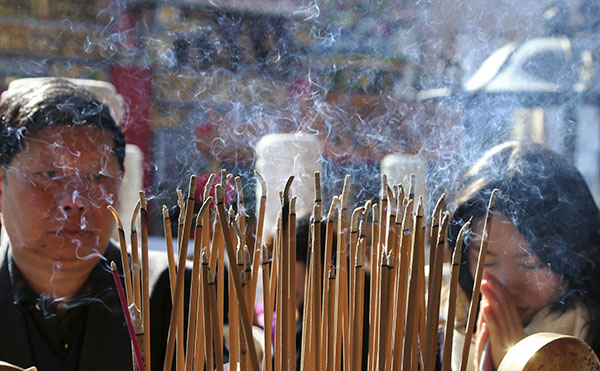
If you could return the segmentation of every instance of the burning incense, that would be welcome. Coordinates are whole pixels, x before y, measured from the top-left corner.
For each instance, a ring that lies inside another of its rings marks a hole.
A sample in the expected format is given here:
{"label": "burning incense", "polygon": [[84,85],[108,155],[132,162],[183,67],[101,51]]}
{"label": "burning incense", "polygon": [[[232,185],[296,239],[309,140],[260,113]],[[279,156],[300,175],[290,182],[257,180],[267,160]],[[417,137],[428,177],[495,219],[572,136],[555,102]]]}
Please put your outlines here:
{"label": "burning incense", "polygon": [[[210,215],[210,213],[206,211],[202,222],[205,227],[203,230],[203,234],[202,238],[204,242],[204,247],[209,246],[209,241],[211,241]],[[214,173],[211,173],[207,181],[204,186],[202,201],[203,202],[210,196],[210,192],[213,186],[215,175]],[[206,252],[210,260],[211,253],[208,248]]]}
{"label": "burning incense", "polygon": [[214,364],[213,359],[213,336],[216,340],[218,337],[213,335],[213,327],[212,323],[216,321],[212,317],[212,313],[210,307],[215,304],[210,302],[209,283],[213,280],[206,254],[204,253],[202,262],[201,281],[203,294],[202,298],[204,317],[203,315],[204,339],[205,348],[204,355],[205,364],[207,369],[212,369]]}
{"label": "burning incense", "polygon": [[[387,287],[389,270],[387,256],[384,251],[382,254],[378,286],[380,287],[379,306],[379,315],[380,321],[387,324],[387,311],[388,307],[387,302],[389,293],[385,290]],[[377,370],[385,370],[385,353],[387,338],[387,326],[378,326],[378,335],[379,341],[377,359]]]}
{"label": "burning incense", "polygon": [[[181,189],[177,189],[177,202],[179,209],[178,221],[177,238],[178,244],[180,244],[182,239],[182,235],[185,221],[185,210],[186,210],[182,192]],[[178,253],[179,255],[180,251],[178,248]]]}
{"label": "burning incense", "polygon": [[[338,300],[341,313],[341,318],[340,325],[336,330],[336,339],[341,339],[343,351],[339,353],[344,355],[343,362],[344,369],[350,369],[350,362],[351,356],[350,352],[349,323],[349,288],[348,279],[349,269],[348,265],[349,251],[347,243],[348,241],[348,208],[350,181],[350,175],[345,175],[344,184],[341,197],[341,211],[338,215],[338,248],[337,253],[339,261],[337,265],[340,272],[337,276],[336,294],[339,295]],[[339,340],[336,340],[336,349],[339,349]]]}
{"label": "burning incense", "polygon": [[[267,194],[267,189],[265,180],[259,172],[255,169],[254,173],[260,186],[261,194],[257,209],[257,222],[255,243],[253,248],[252,273],[251,289],[254,294],[256,291],[258,275],[258,265],[259,261],[258,256],[261,253],[262,239],[266,206]],[[263,287],[263,291],[267,291],[268,287]],[[250,302],[254,303],[254,296]]]}
{"label": "burning incense", "polygon": [[[324,270],[322,300],[323,306],[321,314],[321,320],[320,343],[324,346],[329,343],[328,336],[333,336],[333,332],[328,333],[330,324],[329,323],[331,317],[329,314],[329,310],[333,311],[333,307],[329,307],[331,301],[330,298],[334,294],[329,292],[331,284],[335,283],[335,272],[331,278],[330,269]],[[339,198],[334,196],[329,209],[327,216],[325,247],[323,265],[329,265],[333,264],[332,259],[332,251],[334,227],[334,217],[333,217],[335,210],[339,204]],[[324,353],[321,361],[320,368],[323,369],[326,367],[327,357]],[[329,356],[333,356],[332,352]],[[334,365],[332,361],[330,365]]]}
{"label": "burning incense", "polygon": [[327,329],[325,332],[326,347],[325,358],[325,370],[333,370],[334,361],[335,345],[334,333],[337,320],[335,317],[334,309],[335,303],[335,277],[336,273],[335,266],[332,262],[328,271],[328,278],[327,282],[328,290],[327,303],[328,301],[327,309],[328,307],[327,316]]}
{"label": "burning incense", "polygon": [[422,228],[423,210],[420,198],[417,208],[412,235],[412,248],[413,254],[412,265],[409,284],[409,293],[406,322],[407,326],[404,344],[403,369],[409,370],[417,368],[416,360],[418,351],[417,347],[417,343],[419,319],[420,302],[419,297],[419,286],[420,276],[419,271],[424,264],[421,260],[420,245],[422,241],[419,236],[419,233]]}
{"label": "burning incense", "polygon": [[131,234],[130,234],[133,274],[133,282],[134,302],[139,311],[142,305],[141,302],[141,293],[140,270],[140,266],[138,246],[138,241],[136,225],[137,214],[139,213],[140,205],[140,200],[138,200],[135,205],[133,212],[131,216]]}
{"label": "burning incense", "polygon": [[436,238],[437,245],[435,251],[431,251],[430,255],[435,253],[434,266],[430,271],[430,284],[429,298],[427,302],[427,324],[424,353],[425,369],[435,369],[435,358],[437,350],[439,315],[440,295],[442,280],[442,266],[444,258],[444,237],[446,233],[449,220],[448,214],[444,211],[441,227]]}
{"label": "burning incense", "polygon": [[[217,371],[223,371],[223,352],[222,337],[214,336],[218,326],[217,321],[211,321],[212,325],[212,330],[214,342],[215,362]],[[216,296],[216,283],[213,276],[209,270],[208,275],[208,288],[210,301],[211,305],[209,305],[211,313],[211,318],[215,318],[217,314],[216,311],[217,310],[215,305],[216,301],[215,294]]]}
{"label": "burning incense", "polygon": [[461,370],[462,371],[466,370],[473,329],[479,300],[480,287],[487,253],[487,248],[489,235],[489,231],[491,226],[491,220],[493,216],[492,208],[494,207],[497,195],[499,191],[495,188],[491,193],[486,213],[482,236],[473,288],[465,333],[465,340],[462,353]]}
{"label": "burning incense", "polygon": [[[233,278],[234,288],[239,300],[241,323],[243,331],[243,334],[250,356],[251,365],[253,370],[258,370],[258,361],[253,340],[252,338],[250,317],[248,319],[248,311],[246,307],[246,302],[240,280],[239,271],[236,265],[232,264],[230,268],[233,272]],[[225,247],[230,261],[234,261],[235,254],[228,227],[224,205],[224,195],[222,186],[218,184],[216,188],[217,204],[217,208],[225,243]]]}
{"label": "burning incense", "polygon": [[443,194],[438,200],[434,208],[431,218],[431,225],[429,238],[430,246],[429,269],[428,292],[431,292],[431,287],[433,280],[431,279],[432,277],[433,268],[435,263],[435,253],[437,246],[438,235],[441,219],[442,214],[446,210],[441,208],[444,203],[445,205],[445,194]]}
{"label": "burning incense", "polygon": [[296,370],[296,335],[295,331],[296,325],[296,310],[297,312],[295,291],[296,285],[296,276],[295,272],[296,260],[296,206],[295,208],[297,197],[293,196],[290,200],[289,228],[288,237],[289,241],[288,244],[289,248],[288,265],[289,284],[288,298],[289,304],[288,308],[289,324],[288,332],[289,342],[289,357],[288,359],[290,370]]}
{"label": "burning incense", "polygon": [[310,259],[309,278],[311,283],[309,296],[310,300],[310,314],[309,318],[312,325],[310,333],[310,341],[311,351],[309,360],[312,369],[319,368],[323,352],[319,343],[321,336],[320,332],[321,326],[321,307],[322,309],[321,293],[323,289],[321,274],[323,263],[321,260],[321,250],[322,252],[321,237],[322,206],[321,193],[321,187],[320,172],[314,171],[315,197],[312,218],[312,242],[310,246]]}
{"label": "burning incense", "polygon": [[[348,209],[350,178],[346,177],[341,195],[334,197],[327,213],[323,247],[321,242],[322,205],[319,173],[315,173],[315,198],[310,224],[304,303],[301,371],[316,369],[361,369],[366,360],[368,370],[415,369],[434,369],[437,346],[437,332],[445,237],[449,216],[445,210],[445,197],[440,198],[432,217],[429,281],[425,279],[425,234],[422,197],[413,213],[415,184],[412,176],[406,197],[402,185],[389,186],[383,175],[381,202],[371,208],[370,202],[355,208],[349,218]],[[192,176],[186,205],[181,205],[177,264],[175,260],[168,209],[163,205],[163,215],[173,301],[164,367],[170,370],[175,354],[175,345],[185,348],[185,358],[176,362],[178,370],[223,369],[222,325],[227,314],[223,312],[225,278],[224,255],[226,250],[230,262],[229,271],[230,362],[233,369],[256,370],[259,366],[251,329],[255,291],[259,273],[262,277],[265,324],[265,357],[261,365],[264,370],[293,370],[296,365],[296,322],[295,279],[296,231],[295,198],[290,192],[293,177],[289,178],[281,194],[281,206],[275,235],[272,261],[267,247],[261,243],[265,212],[262,200],[266,198],[266,185],[260,174],[256,173],[262,190],[257,212],[256,244],[249,250],[245,242],[245,218],[241,179],[236,177],[238,211],[224,209],[224,187],[234,175],[221,171],[221,183],[216,186],[216,212],[214,221],[208,211],[213,200],[209,195],[213,180],[209,179],[204,189],[203,205],[196,216],[192,276],[188,314],[187,343],[183,343],[185,268],[194,206]],[[132,251],[133,275],[124,264],[125,280],[132,277],[128,314],[135,318],[137,300],[141,301],[144,336],[149,336],[148,240],[146,203],[141,192],[139,205],[142,234],[142,291],[135,287],[140,284],[137,252]],[[442,357],[443,371],[448,371],[454,319],[459,265],[452,267],[445,347]],[[369,300],[368,359],[362,357],[365,300]],[[372,276],[370,297],[365,299],[365,272],[369,255]],[[488,210],[482,246],[485,250],[491,215]],[[271,346],[275,303],[277,308],[274,351]],[[369,254],[365,231],[367,227],[373,230]],[[334,231],[337,235],[337,256],[332,260]],[[457,265],[460,260],[460,247],[454,251],[453,260]],[[461,242],[469,226],[468,222],[458,235]],[[126,248],[124,232],[120,231],[121,246]],[[148,348],[149,339],[139,343]],[[111,210],[120,227],[116,211]],[[324,249],[323,262],[320,249]],[[150,360],[148,351],[145,362]]]}
{"label": "burning incense", "polygon": [[212,197],[209,197],[205,199],[197,216],[196,217],[196,222],[193,257],[193,266],[192,273],[191,292],[189,305],[186,352],[186,361],[185,365],[186,370],[192,370],[194,357],[194,344],[196,340],[195,336],[196,332],[196,314],[198,305],[199,287],[199,277],[201,266],[202,241],[203,218],[212,201]]}
{"label": "burning incense", "polygon": [[370,294],[373,299],[369,300],[369,324],[368,347],[368,361],[367,365],[369,371],[373,370],[375,355],[375,347],[373,346],[375,341],[376,313],[377,304],[376,297],[376,289],[378,280],[377,253],[379,244],[378,239],[379,228],[378,223],[379,214],[378,211],[378,204],[373,204],[372,221],[372,234],[370,254],[370,271],[371,275],[370,286]]}
{"label": "burning incense", "polygon": [[[355,294],[353,297],[353,316],[351,321],[353,328],[351,336],[352,354],[351,366],[353,369],[357,369],[361,368],[363,328],[364,302],[364,289],[365,271],[363,263],[364,259],[364,249],[366,237],[361,234],[356,251],[355,264],[355,271],[354,280]],[[362,230],[363,222],[362,220],[359,230]]]}
{"label": "burning incense", "polygon": [[117,288],[119,298],[126,323],[131,342],[133,346],[135,358],[140,371],[144,371],[144,361],[137,341],[136,336],[128,308],[127,304],[127,300],[120,280],[116,265],[113,260],[111,263],[111,268],[114,281]]}
{"label": "burning incense", "polygon": [[[175,301],[176,299],[175,294],[177,275],[173,246],[170,216],[166,205],[163,205],[162,211],[163,215],[163,225],[165,237],[167,258],[168,265],[169,279],[171,291],[172,307],[175,307]],[[175,334],[177,343],[177,353],[180,358],[183,354],[183,326],[179,324]]]}
{"label": "burning incense", "polygon": [[[177,330],[181,329],[181,343],[183,347],[183,297],[185,274],[185,267],[187,255],[187,250],[190,234],[194,203],[194,194],[196,182],[196,175],[191,175],[190,180],[187,201],[185,208],[185,214],[184,225],[182,233],[182,238],[178,241],[179,249],[179,260],[177,272],[177,279],[175,289],[175,300],[173,308],[172,308],[166,354],[164,364],[164,369],[169,370],[172,364]],[[185,361],[183,353],[178,354],[178,367],[182,367]]]}
{"label": "burning incense", "polygon": [[405,326],[407,295],[407,289],[409,272],[412,229],[412,220],[413,200],[409,199],[406,203],[402,221],[402,232],[400,246],[400,266],[398,270],[396,279],[398,283],[397,288],[395,292],[398,297],[396,308],[396,313],[394,318],[393,329],[394,334],[392,350],[393,354],[392,359],[392,369],[399,368],[402,363],[403,335],[404,337]]}
{"label": "burning incense", "polygon": [[[355,268],[356,250],[358,247],[358,219],[360,215],[364,213],[364,208],[365,207],[361,206],[354,209],[352,213],[350,226],[350,230],[349,259],[350,259],[349,266],[352,269],[349,269],[349,297],[351,301],[355,292],[354,285],[355,278],[354,280]],[[353,306],[349,306],[349,318],[353,318],[352,307]]]}
{"label": "burning incense", "polygon": [[142,256],[142,315],[144,326],[144,357],[146,370],[150,371],[151,367],[151,348],[150,325],[150,306],[149,273],[148,250],[148,239],[147,216],[147,206],[144,191],[139,191],[140,205],[141,240]]}
{"label": "burning incense", "polygon": [[127,299],[127,306],[133,303],[134,299],[130,269],[128,256],[126,243],[124,230],[119,217],[115,209],[110,205],[106,206],[113,216],[117,224],[119,237],[122,265],[123,270],[125,279]]}
{"label": "burning incense", "polygon": [[273,304],[269,294],[268,286],[269,288],[270,265],[271,261],[269,258],[269,252],[267,246],[263,245],[261,254],[262,264],[263,292],[264,321],[265,325],[264,331],[265,351],[263,362],[263,370],[268,371],[272,371],[271,352],[272,323],[273,313]]}
{"label": "burning incense", "polygon": [[176,278],[176,274],[175,259],[174,254],[172,237],[171,224],[170,218],[167,206],[163,204],[162,208],[163,218],[163,223],[166,246],[166,250],[168,263],[168,268],[172,299],[172,303],[174,304],[174,297]]}
{"label": "burning incense", "polygon": [[237,197],[238,210],[239,222],[239,228],[242,233],[242,246],[246,245],[245,244],[245,232],[246,228],[245,224],[245,202],[242,182],[240,177],[237,175],[234,179],[235,181]]}
{"label": "burning incense", "polygon": [[472,217],[459,231],[452,257],[452,263],[450,287],[449,291],[448,302],[447,321],[445,330],[444,341],[442,356],[442,371],[450,371],[450,367],[452,358],[452,348],[456,307],[456,302],[459,276],[462,253],[462,248],[467,231],[471,229],[470,228]]}

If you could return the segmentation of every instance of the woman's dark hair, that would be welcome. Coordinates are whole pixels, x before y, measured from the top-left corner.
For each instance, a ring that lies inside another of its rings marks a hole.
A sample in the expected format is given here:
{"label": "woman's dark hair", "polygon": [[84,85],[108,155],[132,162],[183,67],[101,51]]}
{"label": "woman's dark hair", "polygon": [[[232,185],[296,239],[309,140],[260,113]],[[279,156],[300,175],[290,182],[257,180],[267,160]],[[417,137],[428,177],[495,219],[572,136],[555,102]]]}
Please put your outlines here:
{"label": "woman's dark hair", "polygon": [[[500,191],[493,212],[507,217],[514,225],[540,259],[553,271],[562,277],[567,284],[567,288],[561,297],[552,304],[552,310],[563,311],[574,306],[577,301],[583,301],[589,311],[590,317],[589,327],[592,347],[599,353],[600,341],[598,334],[600,314],[600,213],[585,180],[572,163],[562,156],[539,144],[518,142],[508,142],[493,148],[467,172],[456,194],[456,206],[449,230],[449,246],[453,252],[459,230],[470,217],[476,219],[484,217],[491,192],[496,188]],[[472,292],[473,278],[469,270],[468,237],[462,247],[463,251],[459,282],[466,294],[470,297]]]}
{"label": "woman's dark hair", "polygon": [[109,107],[102,103],[89,91],[61,78],[51,78],[40,81],[39,85],[28,89],[10,89],[3,94],[0,106],[0,163],[5,169],[14,157],[23,150],[28,137],[44,128],[56,125],[65,125],[69,126],[90,125],[111,133],[114,143],[114,152],[123,171],[124,155],[125,157],[125,140],[122,132],[110,113]]}

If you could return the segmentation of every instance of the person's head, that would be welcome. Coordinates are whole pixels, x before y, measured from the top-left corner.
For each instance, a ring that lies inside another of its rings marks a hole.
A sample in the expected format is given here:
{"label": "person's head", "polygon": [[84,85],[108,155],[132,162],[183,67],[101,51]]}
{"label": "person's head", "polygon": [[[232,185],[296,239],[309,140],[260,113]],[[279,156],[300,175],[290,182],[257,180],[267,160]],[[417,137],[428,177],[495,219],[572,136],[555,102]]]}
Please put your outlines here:
{"label": "person's head", "polygon": [[522,320],[526,322],[541,308],[548,305],[557,310],[566,310],[580,298],[587,305],[593,318],[597,318],[600,305],[598,282],[600,278],[600,214],[582,175],[567,159],[539,144],[515,142],[509,142],[493,148],[467,172],[456,195],[456,208],[450,225],[449,236],[450,248],[454,249],[458,231],[469,218],[473,217],[472,232],[463,245],[462,267],[459,281],[467,296],[471,295],[479,242],[483,227],[487,204],[492,190],[496,188],[500,190],[493,212],[485,271],[496,278],[504,285],[516,304]]}
{"label": "person's head", "polygon": [[0,183],[2,222],[9,236],[14,259],[20,267],[22,263],[48,264],[56,268],[68,270],[94,265],[97,257],[104,252],[110,238],[114,221],[106,206],[117,202],[118,187],[122,178],[125,149],[125,139],[120,129],[110,113],[109,108],[88,91],[64,79],[49,78],[19,89],[8,89],[3,95],[0,104],[0,149],[1,179]]}

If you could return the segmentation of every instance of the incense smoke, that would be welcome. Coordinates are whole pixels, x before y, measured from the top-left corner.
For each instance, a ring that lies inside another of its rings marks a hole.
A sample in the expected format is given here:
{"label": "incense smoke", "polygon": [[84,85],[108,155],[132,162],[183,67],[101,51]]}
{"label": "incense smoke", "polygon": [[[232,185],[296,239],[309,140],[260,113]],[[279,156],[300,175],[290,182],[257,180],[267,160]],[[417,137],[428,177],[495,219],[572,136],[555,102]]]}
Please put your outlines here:
{"label": "incense smoke", "polygon": [[[558,31],[572,38],[573,59],[564,63],[572,76],[585,72],[587,48],[597,57],[597,50],[585,28],[595,9],[583,0],[573,4],[560,1],[519,2],[503,0],[490,7],[488,1],[344,2],[267,2],[265,6],[243,1],[145,5],[115,1],[98,11],[99,33],[89,33],[81,50],[100,66],[133,67],[151,70],[150,113],[141,120],[152,129],[144,170],[148,180],[152,235],[162,235],[160,205],[176,206],[176,188],[186,191],[189,175],[213,172],[223,168],[243,179],[247,215],[255,214],[255,189],[256,145],[264,135],[278,133],[302,133],[318,138],[324,206],[341,192],[345,174],[352,175],[350,210],[368,200],[379,201],[381,162],[387,154],[399,153],[415,155],[426,164],[425,183],[429,209],[443,192],[452,192],[465,169],[495,144],[517,136],[534,140],[544,139],[549,146],[572,157],[597,197],[600,193],[598,177],[598,106],[590,105],[575,88],[551,104],[536,96],[527,106],[519,94],[465,94],[465,87],[487,57],[509,42],[524,43],[538,37],[556,36]],[[19,63],[30,75],[57,73],[111,79],[110,68],[85,66],[69,59],[61,66],[50,58]],[[126,101],[123,129],[128,137],[138,140],[140,124],[129,119],[139,108]],[[534,75],[552,62],[551,56],[527,64]],[[45,44],[51,54],[66,37],[60,34]],[[61,19],[61,27],[78,32],[76,20]],[[101,196],[111,203],[110,194]],[[273,187],[267,191],[278,194]]]}

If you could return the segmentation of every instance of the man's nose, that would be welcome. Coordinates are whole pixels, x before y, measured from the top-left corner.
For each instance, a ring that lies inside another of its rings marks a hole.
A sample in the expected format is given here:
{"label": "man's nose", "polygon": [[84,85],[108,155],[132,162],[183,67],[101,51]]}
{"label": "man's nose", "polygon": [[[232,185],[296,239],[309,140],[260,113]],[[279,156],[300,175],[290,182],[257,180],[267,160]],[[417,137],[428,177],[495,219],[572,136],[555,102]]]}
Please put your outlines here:
{"label": "man's nose", "polygon": [[74,191],[66,192],[63,195],[60,199],[57,206],[58,206],[59,211],[67,216],[76,214],[80,214],[87,211],[88,207],[86,199],[81,195],[79,191],[75,190]]}

